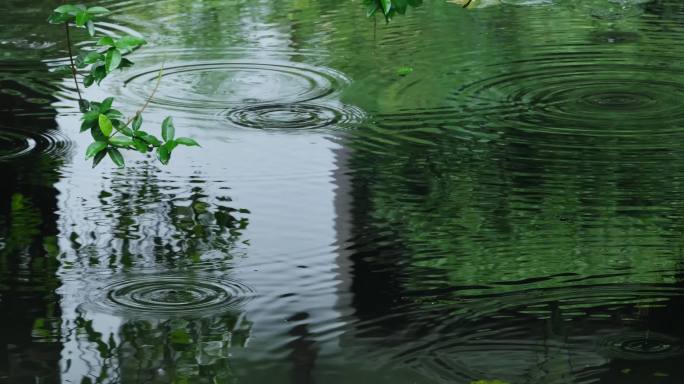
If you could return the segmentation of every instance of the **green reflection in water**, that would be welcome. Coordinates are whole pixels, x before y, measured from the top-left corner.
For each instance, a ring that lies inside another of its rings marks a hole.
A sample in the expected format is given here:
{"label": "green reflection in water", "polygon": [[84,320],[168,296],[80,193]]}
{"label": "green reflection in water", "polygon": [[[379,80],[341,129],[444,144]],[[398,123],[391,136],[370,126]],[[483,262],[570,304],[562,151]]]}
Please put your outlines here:
{"label": "green reflection in water", "polygon": [[[353,237],[336,239],[345,245],[339,265],[323,265],[298,253],[275,260],[262,257],[252,265],[280,273],[292,258],[309,274],[289,285],[264,292],[266,305],[245,315],[269,331],[275,352],[253,350],[242,340],[260,328],[247,326],[235,344],[224,339],[241,327],[219,315],[199,320],[125,320],[113,332],[95,331],[97,319],[78,319],[84,352],[98,351],[91,380],[199,381],[297,382],[283,371],[262,363],[269,357],[296,371],[301,381],[340,382],[468,382],[494,377],[513,383],[649,382],[658,373],[681,379],[677,320],[681,317],[682,161],[684,71],[679,50],[684,9],[677,1],[503,1],[470,10],[434,1],[374,31],[362,8],[338,8],[335,1],[142,1],[109,2],[119,22],[152,37],[154,52],[138,61],[152,72],[161,55],[176,64],[213,69],[208,73],[186,72],[169,81],[159,100],[176,100],[185,92],[218,111],[216,115],[187,107],[178,114],[226,146],[206,158],[220,157],[256,136],[234,129],[223,116],[240,116],[247,126],[264,115],[243,113],[258,99],[277,103],[267,107],[269,125],[289,117],[297,95],[339,98],[370,116],[338,131],[332,126],[322,127],[350,153],[338,173],[351,177],[350,185],[339,186],[351,196],[327,222],[349,220]],[[209,181],[230,179],[230,170],[205,167],[197,179],[147,168],[141,174],[113,175],[94,203],[68,201],[61,227],[69,229],[63,277],[99,276],[106,287],[124,271],[230,270],[234,254],[251,252],[241,244],[248,214],[235,209],[224,191],[213,190]],[[300,169],[286,170],[273,179],[243,180],[231,197],[265,189],[305,188],[309,179],[329,177],[330,173],[309,174],[305,163]],[[318,69],[336,81],[282,77],[277,92],[263,88],[274,75],[253,70],[223,73],[236,62],[271,68],[275,62],[299,69]],[[334,290],[319,278],[332,269],[340,272],[339,315],[322,314],[320,299]],[[254,223],[272,220],[289,201],[264,203],[274,212],[256,211],[248,217]],[[20,208],[15,215],[41,219],[13,232],[36,236],[34,228],[53,219],[29,214],[31,208]],[[41,316],[30,322],[38,338],[52,333]],[[299,239],[297,216],[280,229],[288,238]],[[313,309],[292,318],[282,312],[303,301]],[[192,300],[188,292],[166,292],[163,301]],[[133,80],[129,88],[110,84],[111,89],[135,100]],[[251,86],[248,99],[235,98],[232,89]],[[234,346],[251,358],[230,358],[224,351]],[[53,240],[39,241],[49,254],[59,254]],[[11,236],[14,249],[26,249],[22,236]],[[250,271],[270,288],[272,276]],[[323,352],[330,340],[340,347],[335,354]],[[264,97],[285,94],[287,104]],[[270,130],[268,138],[285,137],[282,131]],[[89,182],[76,179],[72,191]],[[17,71],[1,69],[7,80]],[[7,95],[20,98],[15,86]]]}
{"label": "green reflection in water", "polygon": [[[235,382],[236,378],[231,362],[231,355],[236,348],[244,348],[248,342],[251,324],[237,314],[204,319],[140,320],[127,321],[116,333],[105,334],[94,329],[93,321],[80,317],[75,320],[79,349],[85,354],[90,355],[89,350],[97,350],[97,360],[88,375],[83,377],[82,382],[100,383],[119,382],[184,383],[226,383]],[[67,361],[67,368],[71,364]]]}

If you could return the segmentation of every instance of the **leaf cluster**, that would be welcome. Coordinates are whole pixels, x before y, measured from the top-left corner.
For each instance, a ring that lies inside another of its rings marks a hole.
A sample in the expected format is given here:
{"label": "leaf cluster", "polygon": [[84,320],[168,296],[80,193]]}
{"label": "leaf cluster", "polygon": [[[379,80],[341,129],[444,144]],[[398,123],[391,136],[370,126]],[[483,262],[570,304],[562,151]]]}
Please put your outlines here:
{"label": "leaf cluster", "polygon": [[94,141],[86,151],[86,159],[93,158],[93,167],[97,166],[107,154],[118,167],[125,167],[125,161],[120,150],[135,150],[145,154],[156,149],[157,157],[163,164],[168,164],[172,152],[178,145],[191,146],[200,146],[194,139],[183,137],[175,138],[175,128],[171,117],[167,117],[162,124],[162,140],[151,134],[141,129],[143,122],[142,114],[138,113],[130,122],[124,122],[122,113],[111,107],[114,99],[110,97],[100,102],[94,102],[82,105],[84,107],[82,119],[81,132],[89,131]]}
{"label": "leaf cluster", "polygon": [[405,14],[409,6],[416,7],[422,4],[423,0],[365,0],[364,3],[367,7],[367,16],[370,17],[375,15],[379,11],[385,18],[388,23],[397,13],[401,15]]}
{"label": "leaf cluster", "polygon": [[84,5],[78,5],[66,4],[58,7],[53,11],[52,15],[48,18],[48,22],[52,24],[74,23],[77,28],[86,28],[91,37],[95,35],[95,28],[94,19],[98,16],[104,15],[110,13],[108,9],[99,6],[87,7]]}
{"label": "leaf cluster", "polygon": [[119,38],[114,38],[107,36],[103,37],[98,40],[96,45],[101,48],[95,51],[82,51],[76,58],[75,64],[80,70],[90,66],[90,73],[84,77],[84,85],[88,87],[95,83],[99,84],[106,76],[116,70],[130,67],[135,63],[124,57],[147,43],[141,38],[127,35]]}
{"label": "leaf cluster", "polygon": [[[126,120],[122,112],[113,108],[114,98],[109,97],[100,102],[79,99],[79,105],[82,115],[81,132],[90,131],[93,141],[86,150],[86,159],[93,158],[93,167],[97,166],[107,155],[119,167],[125,167],[125,160],[121,150],[133,150],[143,153],[155,151],[159,161],[167,165],[173,151],[178,145],[191,146],[200,146],[195,140],[185,137],[175,137],[175,128],[171,117],[166,117],[161,126],[161,140],[154,135],[142,130],[143,118],[142,114],[147,103],[130,119]],[[126,35],[121,37],[104,36],[98,39],[95,45],[98,48],[80,52],[73,63],[74,80],[78,88],[76,77],[77,69],[89,72],[83,78],[83,83],[87,88],[95,83],[100,84],[102,80],[115,70],[129,67],[135,64],[124,57],[147,43],[143,38]],[[68,30],[71,23],[78,28],[86,28],[91,37],[95,35],[95,18],[110,13],[106,8],[97,6],[91,7],[80,5],[65,4],[56,8],[48,19],[51,24],[66,24]],[[71,47],[71,41],[67,32],[68,43]]]}

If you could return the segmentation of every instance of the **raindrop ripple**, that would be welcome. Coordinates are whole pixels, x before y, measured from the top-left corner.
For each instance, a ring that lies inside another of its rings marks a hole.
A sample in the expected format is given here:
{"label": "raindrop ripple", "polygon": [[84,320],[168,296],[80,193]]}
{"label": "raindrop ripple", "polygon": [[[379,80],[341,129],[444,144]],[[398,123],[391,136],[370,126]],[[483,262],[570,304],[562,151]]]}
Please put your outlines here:
{"label": "raindrop ripple", "polygon": [[0,161],[5,161],[27,156],[35,153],[53,156],[61,156],[65,154],[71,146],[69,140],[64,137],[57,131],[51,130],[40,132],[32,132],[5,127],[0,127]]}
{"label": "raindrop ripple", "polygon": [[682,354],[681,346],[677,338],[656,332],[644,331],[646,332],[631,332],[607,336],[601,339],[598,344],[600,350],[610,357],[615,358],[629,360],[657,360],[670,358]]}
{"label": "raindrop ripple", "polygon": [[364,113],[357,108],[346,106],[340,107],[333,105],[325,105],[306,103],[296,103],[290,104],[274,103],[268,104],[253,105],[227,111],[225,115],[227,119],[237,126],[248,128],[260,129],[310,130],[336,126],[344,126],[362,119]]}
{"label": "raindrop ripple", "polygon": [[566,58],[546,57],[503,65],[500,74],[469,83],[459,88],[451,99],[465,106],[469,113],[486,111],[502,124],[525,130],[548,133],[599,136],[629,136],[642,135],[647,128],[649,135],[667,135],[684,132],[684,111],[679,104],[684,95],[684,70],[668,65],[655,63],[648,66],[634,65],[607,58],[602,59],[570,56]]}
{"label": "raindrop ripple", "polygon": [[[261,62],[217,61],[219,62],[181,63],[164,67],[159,88],[152,98],[151,103],[172,108],[189,109],[224,109],[231,106],[249,104],[293,103],[310,101],[331,95],[348,84],[349,80],[341,73],[331,69],[298,63],[276,61]],[[156,68],[138,73],[125,80],[124,85],[135,96],[145,100],[153,92],[160,70]]]}
{"label": "raindrop ripple", "polygon": [[239,281],[201,277],[194,277],[148,276],[116,282],[102,289],[88,302],[87,307],[93,307],[105,312],[111,312],[130,315],[145,315],[162,316],[201,315],[205,313],[214,313],[238,308],[243,303],[254,293],[250,288]]}

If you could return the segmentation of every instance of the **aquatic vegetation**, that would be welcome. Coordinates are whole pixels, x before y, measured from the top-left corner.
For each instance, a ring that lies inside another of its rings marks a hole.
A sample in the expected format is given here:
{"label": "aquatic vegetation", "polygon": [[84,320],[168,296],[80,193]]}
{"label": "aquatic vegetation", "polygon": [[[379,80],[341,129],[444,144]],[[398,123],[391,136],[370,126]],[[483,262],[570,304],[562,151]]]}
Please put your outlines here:
{"label": "aquatic vegetation", "polygon": [[[130,67],[135,63],[125,57],[147,43],[143,38],[127,35],[115,39],[109,36],[104,36],[97,40],[95,49],[81,51],[74,60],[72,49],[72,42],[69,28],[72,22],[76,28],[86,29],[91,37],[96,37],[95,19],[111,12],[102,6],[87,7],[83,5],[64,4],[56,8],[48,20],[52,24],[64,24],[69,51],[70,67],[78,95],[80,110],[83,114],[82,119],[81,132],[90,131],[93,141],[86,150],[86,159],[93,158],[93,167],[97,166],[107,154],[117,166],[124,167],[125,160],[120,150],[135,150],[145,154],[155,149],[158,160],[163,164],[168,164],[173,151],[178,145],[191,146],[200,146],[194,139],[185,137],[176,137],[172,117],[166,117],[161,126],[161,140],[154,135],[142,130],[143,113],[149,104],[149,98],[133,117],[126,119],[121,111],[113,108],[114,98],[108,97],[100,102],[90,101],[83,98],[79,85],[78,70],[88,70],[89,74],[85,75],[82,80],[85,87],[100,83],[112,72]],[[164,66],[160,70],[155,91],[158,86]]]}
{"label": "aquatic vegetation", "polygon": [[397,14],[401,15],[405,14],[409,6],[414,7],[418,6],[422,4],[422,0],[365,0],[365,4],[367,5],[367,16],[374,16],[379,11],[382,13],[387,21]]}

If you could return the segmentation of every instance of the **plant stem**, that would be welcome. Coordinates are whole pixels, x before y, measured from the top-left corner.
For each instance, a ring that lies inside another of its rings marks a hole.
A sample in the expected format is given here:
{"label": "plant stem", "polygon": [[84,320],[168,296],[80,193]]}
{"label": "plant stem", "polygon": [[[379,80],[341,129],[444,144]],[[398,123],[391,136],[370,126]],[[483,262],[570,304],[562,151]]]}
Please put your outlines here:
{"label": "plant stem", "polygon": [[162,63],[157,79],[154,89],[146,100],[143,106],[128,120],[124,126],[125,127],[126,127],[138,116],[143,113],[148,106],[152,99],[156,93],[159,87],[163,72],[164,66],[164,64]]}
{"label": "plant stem", "polygon": [[74,81],[79,98],[79,102],[83,100],[80,89],[77,79],[77,73],[76,68],[74,62],[72,50],[72,45],[69,28],[69,24],[68,21],[65,25],[66,34],[70,64]]}
{"label": "plant stem", "polygon": [[[155,86],[153,90],[142,107],[130,118],[128,120],[123,127],[124,128],[128,127],[136,117],[142,114],[145,110],[158,90],[163,72],[163,63],[162,63],[157,80]],[[116,133],[112,134],[111,138],[117,133],[124,134],[120,128],[114,127]]]}
{"label": "plant stem", "polygon": [[[152,92],[147,99],[143,106],[130,118],[128,120],[122,128],[128,127],[136,117],[142,114],[148,106],[152,99],[156,93],[160,84],[161,79],[163,72],[163,63],[162,63],[156,83],[154,88]],[[113,127],[117,133],[124,134],[121,128]]]}

